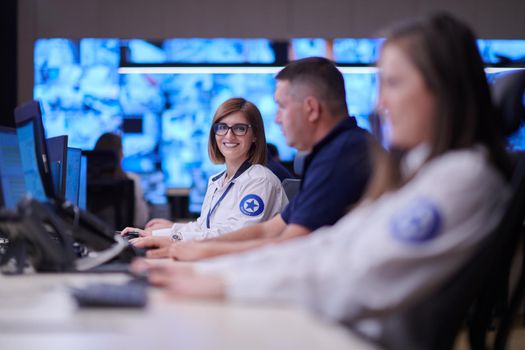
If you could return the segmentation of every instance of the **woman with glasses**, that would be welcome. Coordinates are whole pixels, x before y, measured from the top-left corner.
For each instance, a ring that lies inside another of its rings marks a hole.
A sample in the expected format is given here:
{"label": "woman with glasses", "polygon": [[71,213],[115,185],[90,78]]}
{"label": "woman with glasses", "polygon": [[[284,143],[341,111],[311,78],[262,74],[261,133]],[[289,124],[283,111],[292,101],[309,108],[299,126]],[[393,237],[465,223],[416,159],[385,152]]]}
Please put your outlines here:
{"label": "woman with glasses", "polygon": [[134,232],[140,236],[167,236],[158,239],[174,239],[181,240],[202,239],[215,237],[243,227],[268,220],[281,211],[286,205],[288,201],[278,178],[264,165],[267,159],[267,151],[263,120],[257,107],[252,103],[242,98],[230,98],[220,105],[215,113],[210,130],[208,149],[210,158],[213,163],[226,165],[225,171],[210,177],[200,216],[196,221],[183,224],[173,224],[167,220],[157,219],[144,230],[129,227],[122,231],[123,236]]}

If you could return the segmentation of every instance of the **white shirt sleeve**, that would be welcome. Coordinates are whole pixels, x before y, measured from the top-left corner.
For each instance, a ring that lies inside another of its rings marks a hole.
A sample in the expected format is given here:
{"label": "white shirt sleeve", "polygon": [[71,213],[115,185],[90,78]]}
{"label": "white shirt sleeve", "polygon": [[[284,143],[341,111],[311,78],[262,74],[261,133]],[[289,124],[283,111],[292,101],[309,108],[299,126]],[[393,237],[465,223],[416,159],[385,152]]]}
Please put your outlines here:
{"label": "white shirt sleeve", "polygon": [[183,227],[188,224],[186,223],[174,223],[171,227],[162,229],[153,230],[152,232],[152,236],[169,236],[171,237],[174,233],[179,231],[181,227]]}
{"label": "white shirt sleeve", "polygon": [[[358,208],[330,228],[322,228],[310,236],[277,246],[222,259],[211,260],[196,267],[202,272],[219,272],[224,275],[227,287],[227,297],[232,300],[264,302],[287,302],[300,304],[331,319],[342,320],[355,320],[380,313],[417,299],[437,286],[466,260],[484,237],[493,229],[501,217],[510,193],[499,175],[477,158],[470,161],[463,159],[420,173],[409,183],[395,193],[387,193],[366,208]],[[396,230],[398,218],[407,218],[409,223],[422,219],[411,212],[412,208],[423,200],[437,212],[436,216],[412,230],[402,230],[401,235]],[[430,230],[437,223],[436,230]]]}
{"label": "white shirt sleeve", "polygon": [[[212,215],[210,228],[207,228],[206,222],[209,208],[204,213],[204,208],[198,220],[180,227],[178,229],[184,240],[193,239],[204,239],[216,237],[248,226],[263,222],[271,218],[280,212],[288,202],[287,198],[279,182],[270,181],[263,176],[259,176],[249,181],[237,181],[230,192],[221,203],[216,211]],[[251,205],[254,206],[247,210],[240,207],[246,202],[247,195],[254,195],[258,197]],[[262,204],[261,211],[258,215],[258,209]]]}

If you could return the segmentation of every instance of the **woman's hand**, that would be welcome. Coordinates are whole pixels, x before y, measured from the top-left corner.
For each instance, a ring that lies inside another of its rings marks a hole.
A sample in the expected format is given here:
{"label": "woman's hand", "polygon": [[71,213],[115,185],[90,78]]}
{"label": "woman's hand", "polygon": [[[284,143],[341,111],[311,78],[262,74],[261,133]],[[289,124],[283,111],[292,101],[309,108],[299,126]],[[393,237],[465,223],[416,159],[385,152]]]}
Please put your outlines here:
{"label": "woman's hand", "polygon": [[150,230],[144,230],[137,228],[131,227],[127,227],[123,230],[122,230],[120,234],[123,236],[126,236],[132,234],[137,234],[141,237],[147,237],[152,235],[152,231]]}
{"label": "woman's hand", "polygon": [[143,237],[132,239],[129,242],[138,248],[143,248],[147,249],[145,257],[148,258],[166,258],[170,257],[169,252],[170,245],[174,242],[171,237],[163,236],[153,236],[149,237]]}
{"label": "woman's hand", "polygon": [[154,236],[152,237],[144,237],[132,239],[129,242],[138,248],[143,248],[147,249],[145,256],[147,258],[171,258],[176,260],[189,261],[196,261],[208,257],[206,243],[198,241],[173,241],[170,237],[162,236]]}
{"label": "woman's hand", "polygon": [[185,261],[196,261],[211,257],[208,253],[208,243],[196,240],[190,240],[188,241],[174,241],[169,247],[168,251],[169,257],[176,260]]}
{"label": "woman's hand", "polygon": [[154,218],[147,222],[144,228],[151,231],[154,230],[166,228],[170,228],[173,224],[173,222],[169,220],[160,218]]}
{"label": "woman's hand", "polygon": [[170,296],[209,299],[216,299],[221,300],[225,298],[225,285],[224,280],[221,276],[213,274],[203,274],[196,272],[192,266],[185,265],[173,264],[154,265],[147,267],[150,283],[157,286],[164,287]]}

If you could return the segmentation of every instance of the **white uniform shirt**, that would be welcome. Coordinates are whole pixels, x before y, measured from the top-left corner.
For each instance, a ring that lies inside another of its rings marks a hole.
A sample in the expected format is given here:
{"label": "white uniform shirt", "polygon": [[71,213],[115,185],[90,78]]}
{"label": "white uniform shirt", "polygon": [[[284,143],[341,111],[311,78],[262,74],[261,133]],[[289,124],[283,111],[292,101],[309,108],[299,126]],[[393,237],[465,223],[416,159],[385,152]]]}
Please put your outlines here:
{"label": "white uniform shirt", "polygon": [[241,168],[237,175],[225,182],[225,172],[212,176],[209,180],[206,194],[201,211],[201,215],[196,221],[182,224],[174,224],[170,230],[153,230],[153,235],[179,234],[183,240],[212,238],[248,226],[266,221],[281,212],[287,204],[288,200],[279,179],[266,167],[258,164],[250,165],[246,163],[249,167],[245,169]]}
{"label": "white uniform shirt", "polygon": [[[357,207],[333,226],[322,228],[307,237],[277,246],[269,247],[235,256],[215,259],[197,265],[202,272],[222,272],[226,278],[227,296],[230,300],[265,302],[289,302],[302,305],[330,319],[353,322],[357,327],[373,325],[373,335],[370,327],[361,330],[372,336],[381,336],[381,315],[425,295],[436,288],[466,261],[483,238],[495,228],[511,195],[503,178],[488,162],[485,151],[481,146],[474,149],[449,152],[426,163],[409,182],[397,191],[384,194],[374,202]],[[428,152],[421,146],[406,156],[403,169],[406,175],[411,175],[420,167]]]}

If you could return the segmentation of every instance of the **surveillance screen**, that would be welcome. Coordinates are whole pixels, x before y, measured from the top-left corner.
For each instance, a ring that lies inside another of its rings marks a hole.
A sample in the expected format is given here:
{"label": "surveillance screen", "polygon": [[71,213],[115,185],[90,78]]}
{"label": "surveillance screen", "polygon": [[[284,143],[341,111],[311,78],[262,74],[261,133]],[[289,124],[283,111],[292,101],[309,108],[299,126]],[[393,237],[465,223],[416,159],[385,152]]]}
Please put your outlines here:
{"label": "surveillance screen", "polygon": [[[89,150],[93,148],[98,137],[107,131],[122,134],[124,151],[123,166],[125,170],[140,173],[147,198],[151,203],[166,203],[165,192],[167,188],[191,188],[190,211],[199,212],[208,177],[224,167],[210,163],[207,151],[208,136],[214,112],[218,105],[230,97],[241,96],[256,104],[263,115],[267,140],[277,146],[282,160],[292,161],[296,151],[287,146],[279,126],[275,123],[274,74],[278,71],[276,43],[267,39],[170,39],[159,41],[136,39],[86,39],[81,40],[59,39],[40,39],[35,42],[34,57],[35,78],[34,98],[41,100],[45,128],[48,137],[67,134],[69,138],[69,146]],[[377,76],[371,68],[376,61],[382,39],[339,39],[302,38],[289,40],[288,59],[316,56],[328,56],[340,64],[344,76],[350,115],[356,116],[360,125],[369,129],[368,116],[373,109],[377,96]],[[497,63],[520,60],[525,57],[525,41],[507,40],[487,40],[478,42],[486,63]],[[525,131],[521,130],[510,140],[515,148],[525,149]],[[151,67],[177,67],[177,70],[151,71]],[[273,67],[273,70],[250,71],[249,67]],[[226,72],[220,68],[236,66],[237,70]],[[135,71],[122,70],[123,62]],[[196,67],[205,68],[197,72]]]}

